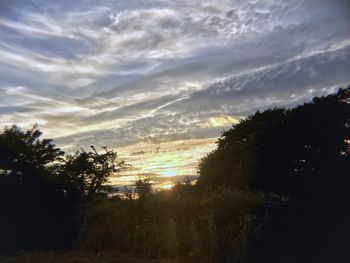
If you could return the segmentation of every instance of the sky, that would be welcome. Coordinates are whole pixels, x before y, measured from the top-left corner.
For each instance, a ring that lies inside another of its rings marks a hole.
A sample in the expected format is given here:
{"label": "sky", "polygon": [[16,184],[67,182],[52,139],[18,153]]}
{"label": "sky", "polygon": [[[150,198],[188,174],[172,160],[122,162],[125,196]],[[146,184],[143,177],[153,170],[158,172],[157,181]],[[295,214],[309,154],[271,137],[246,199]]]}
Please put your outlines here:
{"label": "sky", "polygon": [[59,1],[37,0],[0,0],[0,126],[16,124],[26,130],[37,122],[45,137],[54,138],[55,144],[68,152],[93,145],[97,148],[106,146],[117,151],[133,168],[112,178],[112,183],[117,185],[130,184],[140,176],[146,175],[152,178],[152,182],[160,188],[169,188],[172,183],[182,180],[186,176],[195,176],[198,160],[215,147],[215,142],[221,132],[257,110],[280,106],[291,107],[307,101],[314,96],[327,94],[350,83],[350,4],[348,0],[238,0],[234,1],[218,0],[185,1],[145,0],[83,0],[79,1],[63,0]]}

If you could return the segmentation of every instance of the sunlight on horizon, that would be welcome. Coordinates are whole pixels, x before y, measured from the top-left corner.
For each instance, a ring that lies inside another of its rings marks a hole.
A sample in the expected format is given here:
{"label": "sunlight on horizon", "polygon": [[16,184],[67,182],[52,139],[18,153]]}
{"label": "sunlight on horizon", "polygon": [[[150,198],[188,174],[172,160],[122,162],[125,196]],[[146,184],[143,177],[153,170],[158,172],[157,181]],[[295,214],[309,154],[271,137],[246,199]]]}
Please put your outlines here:
{"label": "sunlight on horizon", "polygon": [[154,186],[161,189],[168,188],[174,183],[182,181],[185,176],[193,177],[197,175],[197,166],[200,159],[214,149],[216,138],[208,138],[200,140],[196,139],[185,140],[181,140],[156,144],[148,143],[141,143],[134,145],[121,148],[118,152],[121,159],[125,160],[132,165],[131,169],[121,172],[117,175],[112,177],[110,184],[121,186],[126,185],[132,185],[140,178],[150,178]]}
{"label": "sunlight on horizon", "polygon": [[174,185],[174,183],[166,183],[168,184],[163,184],[158,187],[162,190],[170,190]]}

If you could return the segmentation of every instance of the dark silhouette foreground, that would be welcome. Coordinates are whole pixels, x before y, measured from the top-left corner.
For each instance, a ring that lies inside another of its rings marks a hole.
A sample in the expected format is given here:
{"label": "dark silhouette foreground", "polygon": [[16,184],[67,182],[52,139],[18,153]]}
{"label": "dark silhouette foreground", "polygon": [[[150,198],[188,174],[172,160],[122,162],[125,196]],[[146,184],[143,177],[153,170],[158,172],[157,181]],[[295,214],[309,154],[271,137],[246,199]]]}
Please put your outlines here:
{"label": "dark silhouette foreground", "polygon": [[0,135],[0,229],[0,250],[7,251],[70,248],[74,242],[77,248],[99,253],[109,249],[156,258],[175,257],[185,262],[350,262],[350,211],[348,207],[350,196],[348,189],[350,185],[350,89],[341,89],[338,93],[314,99],[310,102],[292,109],[277,108],[255,113],[223,133],[217,142],[218,147],[200,161],[198,184],[179,183],[169,191],[153,192],[150,180],[137,180],[134,191],[108,198],[106,194],[113,189],[105,185],[109,176],[123,167],[124,163],[117,161],[117,155],[112,150],[99,153],[94,149],[66,156],[48,140],[39,140],[41,134],[37,128],[24,132],[15,127],[5,129]]}
{"label": "dark silhouette foreground", "polygon": [[336,94],[314,99],[310,102],[293,109],[274,109],[256,113],[224,132],[218,142],[218,148],[201,161],[199,184],[202,188],[216,189],[227,185],[242,189],[251,189],[256,192],[262,192],[265,196],[265,201],[255,210],[255,227],[258,234],[252,237],[252,242],[248,254],[251,262],[348,262],[350,258],[349,248],[350,242],[350,211],[348,207],[350,196],[348,189],[350,185],[350,158],[349,154],[350,122],[350,89],[342,89]]}
{"label": "dark silhouette foreground", "polygon": [[64,153],[52,143],[52,140],[40,139],[41,133],[36,126],[25,132],[14,126],[4,130],[0,135],[0,207],[1,211],[0,222],[0,251],[7,252],[22,250],[46,250],[71,248],[77,238],[82,218],[82,206],[84,201],[104,191],[109,191],[109,187],[103,185],[111,174],[116,171],[124,162],[116,162],[116,152],[106,150],[102,155],[95,151],[82,151],[64,157]]}

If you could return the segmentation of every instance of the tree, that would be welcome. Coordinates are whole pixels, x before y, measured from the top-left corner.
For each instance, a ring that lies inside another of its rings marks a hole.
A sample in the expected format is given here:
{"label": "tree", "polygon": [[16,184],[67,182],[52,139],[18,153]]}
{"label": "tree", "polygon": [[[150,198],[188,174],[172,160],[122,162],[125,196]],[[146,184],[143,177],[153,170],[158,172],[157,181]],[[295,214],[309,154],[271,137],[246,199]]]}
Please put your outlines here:
{"label": "tree", "polygon": [[246,189],[251,187],[258,156],[257,153],[268,136],[271,136],[271,131],[277,131],[277,127],[282,123],[287,113],[286,109],[276,109],[267,110],[262,113],[258,111],[254,114],[236,124],[229,130],[222,133],[217,143],[218,148],[202,159],[199,165],[199,176],[198,184],[204,188],[209,188],[214,190],[220,187],[230,187],[240,189]]}
{"label": "tree", "polygon": [[67,189],[55,179],[54,167],[61,159],[63,152],[49,140],[39,138],[42,134],[36,126],[27,131],[23,131],[14,125],[0,133],[0,207],[1,211],[0,224],[0,251],[14,251],[22,249],[28,250],[35,249],[59,249],[66,248],[71,246],[77,234],[79,217],[78,202],[74,189]]}
{"label": "tree", "polygon": [[1,174],[2,178],[6,177],[15,180],[25,180],[30,179],[23,174],[28,174],[29,169],[33,171],[32,176],[43,174],[54,162],[60,161],[64,153],[52,143],[52,140],[46,139],[41,140],[40,137],[42,133],[35,124],[33,128],[24,132],[16,126],[13,126],[9,128],[5,128],[3,132],[0,135],[0,160]]}
{"label": "tree", "polygon": [[276,192],[282,195],[289,195],[298,188],[315,179],[321,179],[319,174],[328,169],[334,170],[339,162],[345,160],[349,153],[349,142],[350,134],[349,123],[350,117],[349,88],[325,97],[315,98],[310,102],[293,109],[275,109],[258,112],[237,124],[227,131],[223,132],[217,143],[218,148],[202,159],[199,166],[199,186],[215,188],[222,186],[230,186],[236,188],[246,188],[252,187],[257,190],[262,190],[266,192]]}
{"label": "tree", "polygon": [[261,235],[252,250],[253,261],[258,262],[263,258],[278,262],[284,261],[307,262],[344,262],[350,260],[345,248],[350,231],[348,223],[350,219],[350,212],[346,207],[350,196],[347,189],[350,185],[350,181],[348,176],[350,165],[349,145],[350,131],[349,123],[350,119],[349,89],[340,89],[337,93],[323,97],[315,98],[310,102],[290,110],[279,127],[270,131],[270,136],[265,136],[261,138],[262,143],[256,153],[256,159],[253,184],[255,189],[269,193],[276,193],[287,201],[277,206],[267,202],[265,208],[256,214],[261,218],[264,213],[269,213],[269,219],[261,231]]}
{"label": "tree", "polygon": [[60,168],[60,175],[67,185],[76,189],[79,189],[81,196],[90,196],[90,197],[99,193],[110,191],[110,187],[105,185],[108,181],[109,177],[115,173],[120,171],[125,165],[124,161],[117,161],[117,153],[104,147],[105,153],[98,153],[95,148],[91,145],[92,151],[86,151],[82,150],[77,152],[73,155],[68,155]]}
{"label": "tree", "polygon": [[148,198],[152,193],[152,185],[149,178],[141,179],[140,177],[140,179],[136,181],[135,186],[135,192],[140,201]]}
{"label": "tree", "polygon": [[199,168],[199,185],[203,188],[217,189],[226,186],[242,189],[248,188],[265,194],[267,201],[256,210],[256,225],[262,225],[259,238],[253,244],[250,253],[252,262],[324,262],[349,260],[345,244],[350,233],[350,211],[346,209],[350,195],[348,189],[350,182],[348,175],[350,168],[349,140],[350,136],[350,88],[340,90],[335,94],[315,98],[311,101],[292,109],[275,109],[257,112],[234,126],[230,130],[223,132],[217,143],[218,147],[201,161]]}

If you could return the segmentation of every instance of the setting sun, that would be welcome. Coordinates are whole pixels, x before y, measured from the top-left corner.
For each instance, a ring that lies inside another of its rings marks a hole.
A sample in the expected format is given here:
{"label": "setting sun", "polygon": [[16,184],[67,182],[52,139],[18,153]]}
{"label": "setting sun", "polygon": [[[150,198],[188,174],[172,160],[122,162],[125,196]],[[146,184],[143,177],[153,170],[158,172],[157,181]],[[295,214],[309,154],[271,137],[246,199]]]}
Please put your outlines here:
{"label": "setting sun", "polygon": [[163,190],[167,190],[171,189],[174,185],[173,183],[165,183],[167,184],[160,185],[160,187],[159,188]]}
{"label": "setting sun", "polygon": [[346,209],[350,199],[350,57],[350,0],[237,0],[110,0],[106,1],[86,0],[0,0],[0,212],[0,263],[50,262],[54,263],[135,262],[251,263],[278,262],[349,262],[350,209]]}

